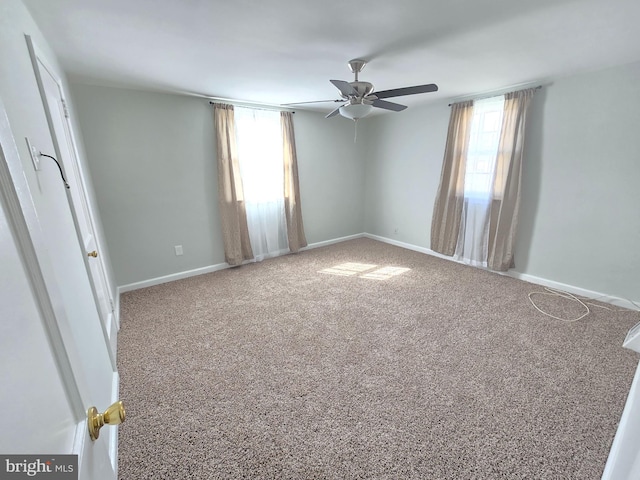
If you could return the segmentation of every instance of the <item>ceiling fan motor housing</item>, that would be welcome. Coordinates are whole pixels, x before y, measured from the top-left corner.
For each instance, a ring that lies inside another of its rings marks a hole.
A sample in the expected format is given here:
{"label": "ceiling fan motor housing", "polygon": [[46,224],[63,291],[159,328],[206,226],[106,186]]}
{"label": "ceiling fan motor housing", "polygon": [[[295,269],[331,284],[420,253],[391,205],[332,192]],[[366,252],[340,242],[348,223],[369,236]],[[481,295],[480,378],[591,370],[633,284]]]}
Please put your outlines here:
{"label": "ceiling fan motor housing", "polygon": [[358,75],[367,63],[363,60],[359,59],[355,59],[348,62],[349,67],[355,76],[354,82],[348,82],[341,80],[329,80],[338,90],[342,98],[346,103],[330,112],[325,118],[330,118],[339,114],[345,117],[355,120],[362,118],[370,113],[373,107],[399,112],[407,108],[406,106],[381,99],[383,99],[406,95],[412,95],[421,93],[434,92],[438,90],[437,85],[433,84],[413,86],[380,91],[374,94],[374,88],[373,84],[369,82],[359,81]]}
{"label": "ceiling fan motor housing", "polygon": [[350,82],[350,84],[357,93],[357,97],[361,98],[373,92],[374,88],[373,84],[369,82],[359,81]]}

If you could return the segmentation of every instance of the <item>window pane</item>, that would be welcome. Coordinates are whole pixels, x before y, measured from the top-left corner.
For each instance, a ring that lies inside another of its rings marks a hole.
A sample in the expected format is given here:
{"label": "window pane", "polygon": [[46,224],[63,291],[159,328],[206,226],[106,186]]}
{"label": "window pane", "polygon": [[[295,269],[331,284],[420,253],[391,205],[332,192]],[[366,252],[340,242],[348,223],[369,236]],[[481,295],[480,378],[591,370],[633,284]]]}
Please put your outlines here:
{"label": "window pane", "polygon": [[283,152],[282,138],[279,111],[257,110],[239,107],[235,107],[236,132],[238,145],[238,150],[245,200],[255,202],[268,202],[284,198]]}
{"label": "window pane", "polygon": [[[484,126],[483,130],[487,132],[495,132],[501,128],[501,123],[502,117],[501,112],[494,111],[490,111],[485,114],[484,119]],[[502,111],[502,106],[500,108]]]}
{"label": "window pane", "polygon": [[470,137],[465,176],[465,197],[488,197],[491,193],[492,185],[502,123],[504,97],[501,96],[475,102]]}

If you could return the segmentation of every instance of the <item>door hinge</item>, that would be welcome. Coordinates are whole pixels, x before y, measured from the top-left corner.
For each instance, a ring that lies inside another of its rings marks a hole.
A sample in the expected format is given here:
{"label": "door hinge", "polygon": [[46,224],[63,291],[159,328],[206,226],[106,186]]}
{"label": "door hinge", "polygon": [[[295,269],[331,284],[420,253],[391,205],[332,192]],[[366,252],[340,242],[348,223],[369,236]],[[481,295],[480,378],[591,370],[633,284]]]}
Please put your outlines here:
{"label": "door hinge", "polygon": [[67,105],[67,104],[64,98],[61,98],[61,102],[63,107],[63,110],[65,118],[69,119],[70,118],[69,111]]}
{"label": "door hinge", "polygon": [[109,297],[109,301],[111,308],[111,312],[114,313],[115,313],[115,307],[112,299],[110,298]]}

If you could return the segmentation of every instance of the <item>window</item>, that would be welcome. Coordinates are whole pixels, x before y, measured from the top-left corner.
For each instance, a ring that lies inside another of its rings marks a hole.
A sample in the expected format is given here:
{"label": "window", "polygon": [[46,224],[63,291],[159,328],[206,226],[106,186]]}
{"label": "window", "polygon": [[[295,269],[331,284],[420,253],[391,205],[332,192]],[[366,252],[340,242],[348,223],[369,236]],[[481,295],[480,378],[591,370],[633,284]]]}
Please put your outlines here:
{"label": "window", "polygon": [[303,225],[294,130],[291,112],[278,112],[237,107],[231,105],[214,103],[214,111],[217,147],[218,179],[218,198],[224,245],[225,259],[229,265],[239,265],[248,260],[259,260],[291,251],[296,252],[307,245]]}
{"label": "window", "polygon": [[284,190],[283,163],[283,146],[279,111],[273,111],[236,107],[235,112],[237,146],[245,199],[246,201],[262,203],[283,200]]}
{"label": "window", "polygon": [[280,116],[280,112],[239,107],[235,107],[236,134],[240,172],[242,180],[250,242],[255,258],[259,260],[284,253],[288,250],[287,229],[284,207],[283,137]]}
{"label": "window", "polygon": [[475,102],[466,162],[464,196],[468,198],[488,199],[492,192],[496,161],[500,138],[504,104],[504,95]]}
{"label": "window", "polygon": [[507,271],[513,264],[513,250],[520,196],[519,191],[521,178],[526,114],[535,90],[530,88],[483,100],[458,102],[452,106],[440,184],[434,206],[431,233],[431,247],[434,251],[459,258],[466,262],[479,265],[500,271]]}

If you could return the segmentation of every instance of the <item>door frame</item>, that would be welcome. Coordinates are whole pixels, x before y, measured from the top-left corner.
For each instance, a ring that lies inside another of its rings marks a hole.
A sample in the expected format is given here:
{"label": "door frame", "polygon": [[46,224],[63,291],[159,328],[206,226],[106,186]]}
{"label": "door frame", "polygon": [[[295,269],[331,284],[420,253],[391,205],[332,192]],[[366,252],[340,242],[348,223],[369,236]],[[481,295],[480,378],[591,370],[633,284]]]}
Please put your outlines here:
{"label": "door frame", "polygon": [[[65,192],[80,245],[84,250],[85,240],[82,236],[78,215],[82,215],[88,225],[98,250],[102,252],[106,251],[102,242],[96,233],[96,223],[89,203],[85,185],[85,177],[80,164],[77,145],[70,120],[70,115],[61,80],[44,55],[37,47],[30,35],[24,35],[27,45],[55,152],[61,168],[68,179],[68,170],[71,170],[73,182],[71,187],[77,190],[81,205],[77,205],[69,191]],[[83,250],[83,259],[92,292],[98,311],[113,370],[117,371],[116,359],[117,347],[117,333],[119,329],[119,317],[116,313],[106,267],[101,254],[98,258],[90,259]],[[64,113],[63,117],[64,139],[59,139],[55,130],[51,111],[47,102],[47,95],[39,66],[43,67],[56,84]],[[97,288],[91,268],[90,261],[98,262],[100,272],[98,281],[102,284],[102,289],[108,303],[107,307],[109,311],[105,314],[100,307],[100,302]],[[59,142],[66,141],[70,158],[66,158],[62,155]]]}
{"label": "door frame", "polygon": [[[37,213],[2,98],[0,98],[0,197],[9,227],[16,241],[16,247],[20,253],[26,276],[30,285],[42,324],[42,328],[50,346],[61,380],[62,385],[76,424],[71,454],[77,454],[81,474],[87,459],[85,453],[90,450],[87,422],[86,407],[91,401],[81,392],[88,392],[82,358],[75,347],[73,336],[64,305],[55,299],[61,298],[56,282],[50,280],[55,278],[55,273],[49,261],[47,242],[40,225]],[[117,475],[117,448],[116,457],[112,457],[112,446],[108,444],[106,453],[113,468],[114,479]],[[114,371],[114,383],[119,375]]]}

